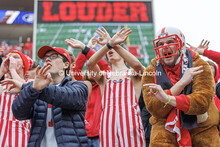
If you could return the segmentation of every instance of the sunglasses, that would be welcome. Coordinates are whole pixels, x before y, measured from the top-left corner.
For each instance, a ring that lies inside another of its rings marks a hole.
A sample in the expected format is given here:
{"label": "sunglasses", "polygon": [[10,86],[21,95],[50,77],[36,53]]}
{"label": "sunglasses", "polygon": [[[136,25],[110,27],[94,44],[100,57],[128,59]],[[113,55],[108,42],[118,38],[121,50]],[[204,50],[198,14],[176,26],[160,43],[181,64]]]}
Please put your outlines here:
{"label": "sunglasses", "polygon": [[48,57],[50,60],[53,60],[59,57],[61,57],[61,58],[63,57],[58,54],[52,54],[48,56],[44,56],[42,59],[43,62],[45,62]]}

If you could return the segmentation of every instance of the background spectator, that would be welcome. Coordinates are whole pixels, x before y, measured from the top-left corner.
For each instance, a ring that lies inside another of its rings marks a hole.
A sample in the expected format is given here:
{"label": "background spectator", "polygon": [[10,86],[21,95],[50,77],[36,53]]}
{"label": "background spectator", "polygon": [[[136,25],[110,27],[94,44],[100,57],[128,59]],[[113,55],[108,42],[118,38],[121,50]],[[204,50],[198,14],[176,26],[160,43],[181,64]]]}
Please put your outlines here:
{"label": "background spectator", "polygon": [[31,39],[29,36],[26,40],[26,43],[24,45],[22,50],[24,54],[32,58],[32,45],[33,47],[31,40]]}

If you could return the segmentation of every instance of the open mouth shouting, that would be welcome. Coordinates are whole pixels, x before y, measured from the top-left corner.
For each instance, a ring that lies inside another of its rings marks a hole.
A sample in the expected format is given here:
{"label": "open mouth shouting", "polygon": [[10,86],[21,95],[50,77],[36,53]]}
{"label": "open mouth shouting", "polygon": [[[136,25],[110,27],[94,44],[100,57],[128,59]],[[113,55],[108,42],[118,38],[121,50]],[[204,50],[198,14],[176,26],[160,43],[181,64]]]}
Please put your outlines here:
{"label": "open mouth shouting", "polygon": [[109,57],[113,56],[114,52],[113,51],[109,51],[108,54]]}
{"label": "open mouth shouting", "polygon": [[173,55],[172,51],[166,51],[168,52],[164,51],[162,55],[163,55],[164,58],[168,58],[172,57],[172,53]]}

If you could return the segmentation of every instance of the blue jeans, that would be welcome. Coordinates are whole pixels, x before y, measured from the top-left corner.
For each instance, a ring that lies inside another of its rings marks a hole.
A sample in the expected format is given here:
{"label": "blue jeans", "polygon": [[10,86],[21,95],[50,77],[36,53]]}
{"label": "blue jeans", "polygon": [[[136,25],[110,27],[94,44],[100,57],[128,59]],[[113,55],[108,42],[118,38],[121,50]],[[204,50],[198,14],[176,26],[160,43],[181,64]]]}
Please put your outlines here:
{"label": "blue jeans", "polygon": [[97,137],[88,137],[88,141],[89,147],[99,147],[99,136],[95,136]]}

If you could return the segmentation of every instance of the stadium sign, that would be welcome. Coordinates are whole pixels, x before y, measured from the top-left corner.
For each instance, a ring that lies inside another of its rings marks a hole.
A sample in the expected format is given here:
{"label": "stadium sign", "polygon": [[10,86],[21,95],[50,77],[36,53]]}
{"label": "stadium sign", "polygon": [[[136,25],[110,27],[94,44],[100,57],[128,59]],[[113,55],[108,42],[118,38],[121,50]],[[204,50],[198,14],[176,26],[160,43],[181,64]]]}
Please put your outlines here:
{"label": "stadium sign", "polygon": [[[86,0],[88,1],[80,0],[35,0],[35,7],[34,36],[34,40],[33,45],[34,49],[33,54],[33,59],[41,62],[37,56],[37,52],[40,47],[44,45],[47,45],[65,48],[71,52],[76,56],[79,54],[80,50],[72,49],[65,41],[66,38],[73,38],[81,41],[85,44],[88,44],[88,42],[94,35],[96,38],[100,37],[96,32],[97,29],[103,27],[107,30],[110,36],[112,36],[117,32],[124,27],[129,28],[133,31],[132,32],[124,43],[127,47],[128,51],[134,55],[146,67],[150,64],[150,60],[155,57],[155,53],[153,49],[154,29],[152,9],[153,8],[151,0],[130,0],[126,1],[106,0]],[[97,51],[101,48],[101,45],[96,45],[94,50]],[[86,69],[86,63],[83,68]]]}
{"label": "stadium sign", "polygon": [[32,25],[33,24],[34,14],[33,12],[22,11],[8,10],[0,10],[0,23],[7,24],[28,24]]}
{"label": "stadium sign", "polygon": [[119,1],[121,2],[115,1],[43,1],[38,3],[38,22],[137,22],[152,23],[152,11],[151,2],[131,1]]}

